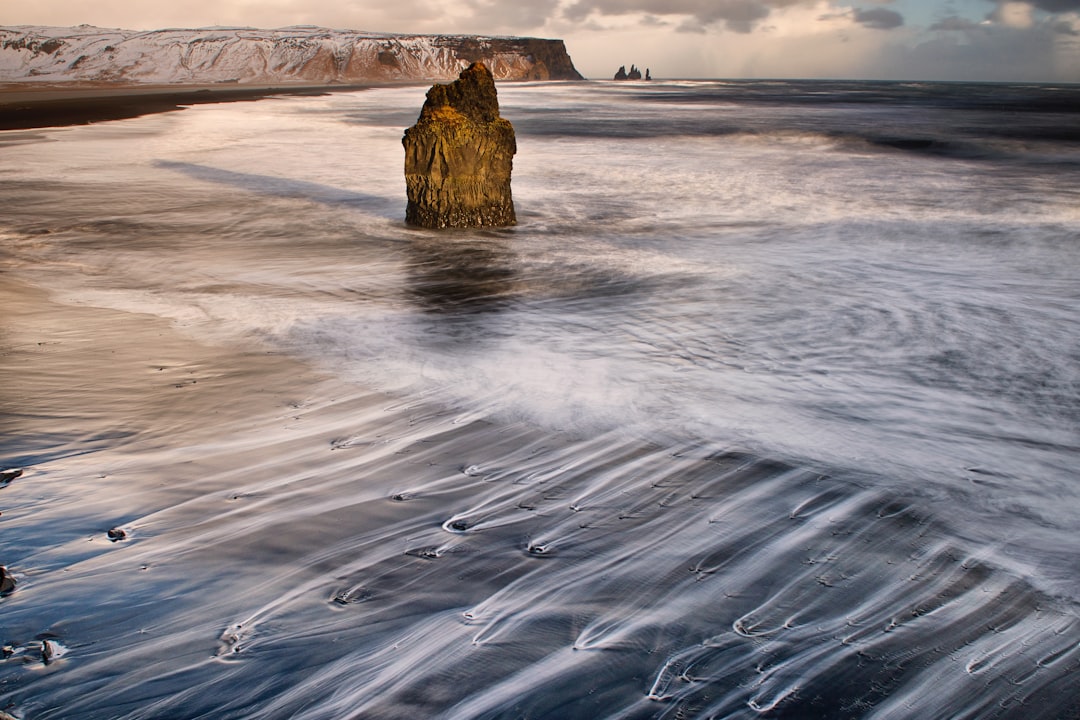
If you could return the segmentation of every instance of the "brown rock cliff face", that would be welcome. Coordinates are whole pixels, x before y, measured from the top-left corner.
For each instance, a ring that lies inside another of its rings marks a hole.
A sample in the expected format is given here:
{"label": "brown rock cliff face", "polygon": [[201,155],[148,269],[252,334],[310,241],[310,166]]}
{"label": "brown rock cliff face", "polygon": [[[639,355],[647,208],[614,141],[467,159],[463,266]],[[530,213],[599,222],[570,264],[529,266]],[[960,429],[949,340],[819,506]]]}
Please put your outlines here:
{"label": "brown rock cliff face", "polygon": [[458,80],[448,85],[434,85],[429,91],[416,125],[406,130],[402,141],[405,149],[405,169],[408,203],[406,214],[406,223],[428,228],[509,226],[516,223],[510,184],[513,156],[516,151],[515,132],[510,122],[500,117],[496,90],[492,74],[483,63],[474,63],[462,72]]}

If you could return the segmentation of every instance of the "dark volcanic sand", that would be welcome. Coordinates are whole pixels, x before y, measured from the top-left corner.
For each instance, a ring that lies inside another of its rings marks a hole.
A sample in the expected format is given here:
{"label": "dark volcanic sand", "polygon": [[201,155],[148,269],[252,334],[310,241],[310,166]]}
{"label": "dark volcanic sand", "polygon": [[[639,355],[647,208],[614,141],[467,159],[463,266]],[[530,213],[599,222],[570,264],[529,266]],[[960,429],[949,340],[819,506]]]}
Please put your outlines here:
{"label": "dark volcanic sand", "polygon": [[0,130],[26,129],[84,124],[108,120],[131,118],[149,114],[179,110],[186,106],[196,104],[257,100],[273,95],[318,95],[330,92],[362,89],[367,86],[349,85],[268,85],[243,86],[228,84],[206,85],[155,85],[147,86],[71,83],[40,85],[12,84],[0,85]]}

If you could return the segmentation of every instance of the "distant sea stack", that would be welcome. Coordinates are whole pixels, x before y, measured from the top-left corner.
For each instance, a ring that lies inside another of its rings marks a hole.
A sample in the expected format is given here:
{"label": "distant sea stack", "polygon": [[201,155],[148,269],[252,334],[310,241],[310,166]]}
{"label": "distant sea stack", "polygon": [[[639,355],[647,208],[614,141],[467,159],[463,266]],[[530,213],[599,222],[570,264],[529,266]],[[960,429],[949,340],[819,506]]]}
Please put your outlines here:
{"label": "distant sea stack", "polygon": [[[624,66],[620,66],[613,79],[618,81],[627,80],[643,80],[641,72],[636,66],[632,64],[629,73]],[[651,74],[649,69],[647,67],[645,74],[644,80],[651,80]]]}
{"label": "distant sea stack", "polygon": [[0,27],[0,81],[151,83],[186,84],[234,83],[297,83],[316,84],[451,80],[472,62],[483,62],[499,80],[582,80],[561,40],[449,35],[400,35],[338,30],[304,26],[273,30],[242,28],[173,29],[148,32],[108,29],[82,25],[75,27]]}
{"label": "distant sea stack", "polygon": [[406,213],[406,223],[427,228],[508,226],[516,223],[510,184],[513,156],[516,152],[515,132],[510,122],[500,117],[496,88],[492,74],[484,64],[477,62],[465,69],[456,81],[448,85],[435,84],[428,92],[416,125],[406,130],[402,141],[405,149],[405,172],[408,202]]}

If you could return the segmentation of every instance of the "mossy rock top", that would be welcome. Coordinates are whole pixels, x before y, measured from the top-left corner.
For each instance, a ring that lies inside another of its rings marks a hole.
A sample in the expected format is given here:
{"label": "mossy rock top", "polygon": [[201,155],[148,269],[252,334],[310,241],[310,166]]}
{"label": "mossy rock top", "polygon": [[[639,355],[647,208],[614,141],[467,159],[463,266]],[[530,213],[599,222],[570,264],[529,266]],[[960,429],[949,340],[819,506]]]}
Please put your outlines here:
{"label": "mossy rock top", "polygon": [[482,62],[477,62],[464,69],[456,81],[447,85],[436,84],[429,90],[417,124],[447,119],[455,114],[460,114],[474,123],[483,124],[491,123],[500,119],[498,102],[494,79],[489,69]]}

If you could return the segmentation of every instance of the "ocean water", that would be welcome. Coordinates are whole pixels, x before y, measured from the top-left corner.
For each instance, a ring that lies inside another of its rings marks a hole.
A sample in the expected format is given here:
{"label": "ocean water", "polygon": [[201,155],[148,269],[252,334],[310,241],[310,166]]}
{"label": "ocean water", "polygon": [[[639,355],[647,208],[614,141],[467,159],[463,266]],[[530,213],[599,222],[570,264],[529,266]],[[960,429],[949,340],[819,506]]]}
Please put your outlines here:
{"label": "ocean water", "polygon": [[501,84],[499,101],[519,136],[513,186],[520,225],[510,229],[436,232],[405,227],[401,134],[416,118],[426,88],[410,87],[217,105],[82,127],[0,133],[0,467],[24,471],[0,490],[0,560],[18,583],[0,602],[0,710],[24,718],[1080,718],[1080,88],[1075,86],[697,81]]}

